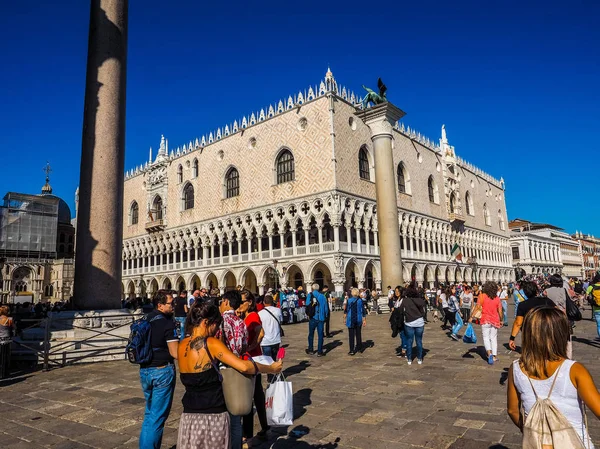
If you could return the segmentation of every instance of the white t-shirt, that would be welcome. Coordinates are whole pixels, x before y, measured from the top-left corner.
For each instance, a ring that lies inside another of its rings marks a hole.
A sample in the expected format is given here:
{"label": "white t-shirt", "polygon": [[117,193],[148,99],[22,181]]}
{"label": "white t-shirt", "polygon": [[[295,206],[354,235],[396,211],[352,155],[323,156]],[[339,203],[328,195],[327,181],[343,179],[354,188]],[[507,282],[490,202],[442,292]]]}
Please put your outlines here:
{"label": "white t-shirt", "polygon": [[442,306],[442,308],[448,308],[448,302],[446,296],[446,294],[442,293],[439,295],[441,300]]}
{"label": "white t-shirt", "polygon": [[[281,343],[281,338],[279,326],[279,323],[283,322],[283,317],[280,309],[272,306],[269,306],[258,312],[259,316],[261,320],[264,333],[264,337],[261,342],[261,346],[269,346]],[[274,317],[270,315],[274,315]]]}
{"label": "white t-shirt", "polygon": [[499,298],[502,300],[506,300],[508,295],[507,290],[505,289],[503,289],[499,295]]}

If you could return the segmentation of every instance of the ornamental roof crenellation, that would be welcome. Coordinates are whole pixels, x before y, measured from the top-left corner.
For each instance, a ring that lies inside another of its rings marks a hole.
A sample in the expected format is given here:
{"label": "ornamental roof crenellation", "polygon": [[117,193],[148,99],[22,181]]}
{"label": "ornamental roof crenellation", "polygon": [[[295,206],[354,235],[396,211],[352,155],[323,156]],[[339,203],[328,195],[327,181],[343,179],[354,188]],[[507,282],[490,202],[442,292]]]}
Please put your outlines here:
{"label": "ornamental roof crenellation", "polygon": [[[286,112],[331,93],[335,94],[359,109],[362,108],[361,97],[345,87],[338,85],[329,70],[325,78],[321,80],[319,85],[310,86],[306,89],[270,105],[242,118],[208,133],[199,138],[195,138],[171,151],[168,156],[168,160],[174,160],[196,150],[201,150],[212,143],[251,127],[259,123]],[[129,179],[145,172],[153,163],[146,162],[146,164],[137,166],[125,172],[125,179]]]}
{"label": "ornamental roof crenellation", "polygon": [[[270,105],[219,128],[170,150],[166,157],[167,161],[175,160],[197,150],[201,151],[215,142],[223,139],[277,116],[332,93],[349,103],[357,109],[362,109],[362,98],[346,87],[338,85],[329,68],[324,79],[317,85],[311,86]],[[441,154],[442,150],[434,141],[399,120],[393,127],[396,131],[417,142],[436,153]],[[498,180],[490,175],[459,157],[456,157],[458,165],[472,172],[483,179],[499,188],[503,189],[503,180]],[[143,174],[158,162],[162,162],[164,159],[152,161],[147,161],[125,172],[125,180]]]}

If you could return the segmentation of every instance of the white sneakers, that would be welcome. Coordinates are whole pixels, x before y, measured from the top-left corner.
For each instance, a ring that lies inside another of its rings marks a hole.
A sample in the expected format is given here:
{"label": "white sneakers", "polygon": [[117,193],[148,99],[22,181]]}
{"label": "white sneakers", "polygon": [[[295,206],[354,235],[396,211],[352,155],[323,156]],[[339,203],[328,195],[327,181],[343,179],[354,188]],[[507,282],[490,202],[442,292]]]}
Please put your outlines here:
{"label": "white sneakers", "polygon": [[[422,365],[423,361],[422,359],[417,359],[417,363],[420,365]],[[407,360],[407,364],[410,365],[412,365],[412,361],[411,360]]]}
{"label": "white sneakers", "polygon": [[419,366],[420,365],[424,362],[420,359],[418,361]]}
{"label": "white sneakers", "polygon": [[408,365],[412,365],[412,361],[410,360],[408,360],[407,363]]}

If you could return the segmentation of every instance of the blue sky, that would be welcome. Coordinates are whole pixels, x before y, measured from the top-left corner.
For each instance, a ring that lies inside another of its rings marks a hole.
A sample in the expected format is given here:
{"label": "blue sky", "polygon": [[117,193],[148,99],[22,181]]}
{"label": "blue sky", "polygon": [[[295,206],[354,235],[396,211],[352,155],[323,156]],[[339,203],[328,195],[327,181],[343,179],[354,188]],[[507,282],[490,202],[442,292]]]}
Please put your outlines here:
{"label": "blue sky", "polygon": [[[500,2],[393,2],[208,2],[130,1],[128,65],[126,169],[146,161],[150,145],[156,150],[163,133],[175,147],[320,81],[329,64],[338,82],[359,92],[361,83],[375,85],[378,75],[387,83],[390,100],[407,112],[404,122],[437,142],[443,122],[458,155],[506,182],[508,216],[552,223],[572,232],[577,229],[600,236],[600,209],[594,203],[600,190],[599,173],[594,168],[599,154],[600,106],[599,3],[594,1]],[[0,75],[0,139],[3,159],[0,191],[38,192],[43,184],[45,160],[51,161],[53,192],[67,200],[74,211],[74,192],[79,180],[82,118],[90,2],[83,0],[42,1],[23,0],[4,4],[0,18],[0,47],[4,63]]]}

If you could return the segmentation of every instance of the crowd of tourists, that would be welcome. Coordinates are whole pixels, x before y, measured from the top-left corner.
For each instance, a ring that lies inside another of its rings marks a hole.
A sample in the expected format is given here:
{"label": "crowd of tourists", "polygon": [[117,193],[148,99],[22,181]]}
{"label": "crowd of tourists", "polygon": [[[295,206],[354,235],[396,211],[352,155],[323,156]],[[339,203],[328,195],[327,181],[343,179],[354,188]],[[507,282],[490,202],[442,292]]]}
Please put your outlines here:
{"label": "crowd of tourists", "polygon": [[[332,313],[338,300],[343,311],[343,322],[348,331],[348,353],[350,357],[365,350],[362,335],[369,313],[379,313],[383,292],[352,288],[341,297],[314,283],[309,294],[300,289],[271,290],[259,297],[240,287],[220,295],[218,290],[200,289],[189,293],[160,289],[151,302],[130,300],[122,305],[147,312],[141,321],[147,323],[151,356],[140,361],[140,380],[146,403],[140,438],[140,448],[160,448],[164,426],[171,409],[177,373],[185,390],[178,434],[178,449],[205,448],[241,449],[255,440],[266,440],[269,430],[261,373],[267,374],[269,383],[283,369],[283,361],[279,351],[284,334],[282,324],[298,322],[288,317],[299,315],[289,310],[302,308],[303,321],[308,320],[307,355],[326,356],[324,339],[331,336],[330,324]],[[587,282],[564,279],[558,275],[525,278],[514,284],[498,284],[494,282],[448,284],[426,289],[414,282],[387,289],[392,337],[400,336],[396,355],[410,364],[424,364],[425,324],[438,322],[451,341],[475,342],[479,333],[485,348],[485,360],[491,365],[498,362],[498,330],[509,325],[508,303],[513,301],[514,311],[508,347],[517,352],[516,337],[521,333],[521,357],[509,366],[507,413],[524,434],[524,441],[532,447],[539,435],[561,433],[563,440],[555,440],[554,447],[593,448],[585,422],[584,404],[600,418],[600,396],[591,376],[584,366],[574,361],[571,341],[574,327],[588,306],[597,325],[596,341],[600,341],[600,272]],[[231,369],[245,375],[253,375],[254,390],[249,399],[254,405],[247,414],[231,413],[226,400],[226,383],[222,382],[224,369]],[[14,333],[14,325],[9,307],[0,307],[0,345]],[[258,418],[260,430],[254,433],[254,413]],[[541,421],[547,422],[541,433],[537,427]],[[551,397],[552,407],[548,407],[549,401],[540,401]],[[557,446],[556,441],[569,442]]]}

